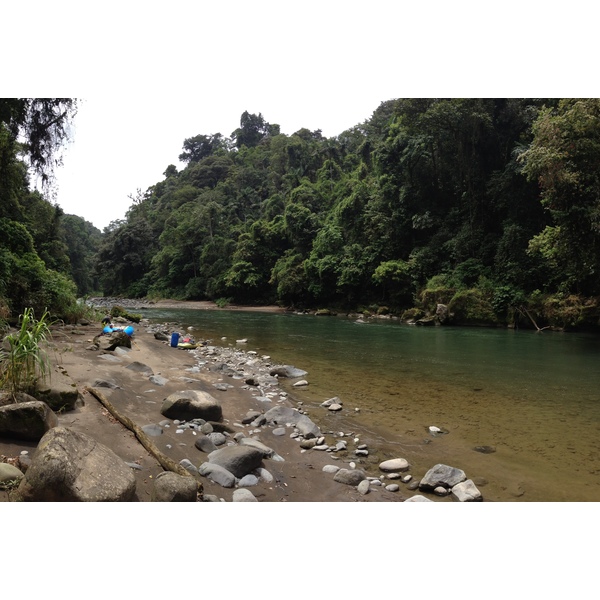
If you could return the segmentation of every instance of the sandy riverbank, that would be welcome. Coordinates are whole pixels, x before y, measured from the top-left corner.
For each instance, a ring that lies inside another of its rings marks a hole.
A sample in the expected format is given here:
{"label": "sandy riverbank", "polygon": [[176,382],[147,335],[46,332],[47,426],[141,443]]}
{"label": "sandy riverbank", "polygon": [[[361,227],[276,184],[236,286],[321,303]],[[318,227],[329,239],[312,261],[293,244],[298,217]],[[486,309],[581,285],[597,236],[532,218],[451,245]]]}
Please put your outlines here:
{"label": "sandy riverbank", "polygon": [[[161,403],[170,393],[184,389],[197,389],[209,392],[222,403],[224,422],[233,431],[243,431],[249,435],[248,427],[240,423],[249,410],[267,411],[273,405],[257,399],[257,392],[244,384],[244,380],[225,377],[220,373],[202,369],[198,374],[189,371],[197,365],[198,359],[193,352],[169,347],[168,343],[155,339],[154,334],[142,325],[136,327],[132,348],[125,354],[89,350],[92,340],[102,329],[99,322],[85,326],[67,326],[54,329],[51,356],[55,377],[67,377],[81,392],[82,406],[59,415],[59,424],[87,433],[116,452],[126,462],[138,464],[140,468],[135,470],[137,485],[137,501],[150,501],[154,478],[163,470],[156,460],[122,424],[116,421],[86,388],[97,386],[101,379],[115,384],[116,388],[97,387],[102,393],[121,412],[141,426],[165,420],[160,411]],[[302,451],[298,442],[290,437],[291,429],[283,436],[275,436],[269,426],[251,434],[275,451],[284,461],[265,460],[265,466],[275,479],[269,484],[262,482],[251,490],[260,502],[306,502],[401,501],[415,492],[389,492],[381,487],[364,496],[354,487],[335,482],[332,475],[321,471],[324,465],[333,463],[346,468],[354,459],[350,453],[332,453],[316,450]],[[206,455],[194,446],[195,439],[191,429],[177,435],[173,427],[154,440],[159,450],[177,462],[187,457],[196,467],[206,460]],[[11,458],[26,450],[33,454],[36,443],[0,439],[0,454]],[[126,368],[133,362],[143,363],[169,381],[163,386],[154,385],[147,376]],[[226,489],[199,476],[204,488],[204,494],[215,495],[227,502],[232,500],[233,489]],[[225,391],[218,390],[214,385],[225,380],[231,386]],[[8,500],[6,492],[2,492],[0,500]],[[293,400],[285,399],[285,404],[294,406]],[[109,362],[106,355],[114,355]]]}

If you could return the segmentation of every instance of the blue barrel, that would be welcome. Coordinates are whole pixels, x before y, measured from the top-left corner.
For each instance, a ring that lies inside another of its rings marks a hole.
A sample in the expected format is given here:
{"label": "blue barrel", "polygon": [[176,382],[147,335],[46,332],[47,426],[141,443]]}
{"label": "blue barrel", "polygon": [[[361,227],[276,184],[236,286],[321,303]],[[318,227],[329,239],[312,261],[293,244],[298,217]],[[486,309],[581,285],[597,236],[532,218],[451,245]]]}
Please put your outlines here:
{"label": "blue barrel", "polygon": [[180,334],[177,332],[173,332],[171,336],[171,340],[170,345],[172,347],[176,347],[178,346]]}
{"label": "blue barrel", "polygon": [[111,333],[113,331],[111,327],[107,326],[106,325],[103,329],[103,333]]}
{"label": "blue barrel", "polygon": [[130,337],[132,336],[134,332],[134,328],[131,326],[129,326],[124,329],[124,333],[128,335]]}

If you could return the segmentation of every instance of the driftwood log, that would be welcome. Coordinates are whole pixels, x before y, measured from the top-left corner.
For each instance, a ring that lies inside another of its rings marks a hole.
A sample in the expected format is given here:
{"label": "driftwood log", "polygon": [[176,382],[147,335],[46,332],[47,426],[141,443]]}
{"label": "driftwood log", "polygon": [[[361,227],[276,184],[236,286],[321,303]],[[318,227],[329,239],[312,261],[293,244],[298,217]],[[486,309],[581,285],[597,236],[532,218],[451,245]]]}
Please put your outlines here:
{"label": "driftwood log", "polygon": [[517,309],[522,315],[526,315],[530,320],[535,327],[538,332],[540,332],[544,330],[549,328],[549,326],[547,326],[540,328],[528,310],[523,306],[519,307],[517,307]]}
{"label": "driftwood log", "polygon": [[[159,463],[164,469],[186,477],[194,477],[190,473],[179,464],[168,457],[157,448],[144,431],[129,418],[119,412],[111,402],[100,392],[96,389],[91,387],[87,387],[84,389],[97,399],[109,412],[116,419],[132,432],[142,445]],[[198,493],[202,497],[203,488],[202,484],[198,481]]]}

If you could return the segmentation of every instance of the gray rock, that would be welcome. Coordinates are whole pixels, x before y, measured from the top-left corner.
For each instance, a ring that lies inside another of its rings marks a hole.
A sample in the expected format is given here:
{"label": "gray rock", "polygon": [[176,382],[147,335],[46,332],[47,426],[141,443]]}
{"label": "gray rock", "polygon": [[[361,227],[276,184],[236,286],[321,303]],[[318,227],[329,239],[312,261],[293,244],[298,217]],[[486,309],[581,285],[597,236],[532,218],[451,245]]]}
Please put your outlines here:
{"label": "gray rock", "polygon": [[328,410],[334,412],[338,412],[342,410],[343,408],[341,404],[332,403],[328,408]]}
{"label": "gray rock", "polygon": [[395,492],[399,491],[400,488],[398,484],[390,484],[386,486],[385,487],[386,490],[391,492]]}
{"label": "gray rock", "polygon": [[226,444],[227,440],[226,436],[222,433],[218,432],[214,432],[207,434],[206,438],[208,438],[213,442],[216,447],[222,446],[222,445]]}
{"label": "gray rock", "polygon": [[317,446],[317,438],[312,437],[314,438],[306,439],[302,439],[300,442],[300,447],[303,449],[311,449]]}
{"label": "gray rock", "polygon": [[142,427],[143,432],[147,435],[150,436],[154,437],[159,436],[163,433],[163,429],[160,425],[156,424],[149,424]]}
{"label": "gray rock", "polygon": [[0,407],[0,436],[19,439],[36,441],[41,439],[45,433],[59,424],[58,417],[45,402],[39,401],[34,399],[30,401],[7,405]]}
{"label": "gray rock", "polygon": [[335,465],[326,465],[322,467],[322,471],[328,473],[333,473],[331,474],[337,473],[340,469],[341,468]]}
{"label": "gray rock", "polygon": [[259,481],[258,477],[255,476],[257,475],[252,474],[248,474],[239,480],[238,485],[240,487],[252,487],[258,485]]}
{"label": "gray rock", "polygon": [[241,478],[260,467],[263,459],[263,453],[256,448],[249,446],[229,446],[213,451],[208,456],[209,462],[220,466],[232,473],[238,478]]}
{"label": "gray rock", "polygon": [[240,488],[233,491],[232,502],[258,502],[257,498],[253,495],[251,491],[245,488]]}
{"label": "gray rock", "polygon": [[321,436],[320,428],[305,415],[301,414],[298,410],[289,407],[277,406],[268,410],[265,414],[267,422],[280,425],[285,425],[289,423],[295,426],[306,439]]}
{"label": "gray rock", "polygon": [[150,376],[154,374],[153,369],[149,366],[138,361],[133,361],[135,362],[130,363],[126,368],[135,372],[140,373],[144,375]]}
{"label": "gray rock", "polygon": [[293,387],[304,387],[309,385],[308,381],[303,379],[298,381],[293,384]]}
{"label": "gray rock", "polygon": [[95,502],[106,501],[131,501],[135,494],[135,477],[132,470],[111,450],[87,435],[61,426],[49,430],[40,441],[32,461],[18,489],[18,494],[22,500],[58,502],[85,501]]}
{"label": "gray rock", "polygon": [[193,502],[197,501],[198,487],[198,483],[194,477],[188,477],[177,474],[173,472],[166,471],[158,475],[155,480],[151,498],[151,502]]}
{"label": "gray rock", "polygon": [[255,470],[255,473],[261,481],[268,483],[273,483],[274,479],[273,475],[266,469],[262,467],[259,467],[259,468]]}
{"label": "gray rock", "polygon": [[334,397],[328,399],[321,403],[320,407],[328,408],[333,404],[341,404],[339,397]]}
{"label": "gray rock", "polygon": [[100,354],[98,358],[106,362],[117,363],[122,363],[123,361],[118,357],[111,354]]}
{"label": "gray rock", "polygon": [[194,475],[198,473],[198,469],[192,463],[189,459],[182,459],[179,464],[191,474]]}
{"label": "gray rock", "polygon": [[159,386],[163,386],[167,384],[169,380],[159,375],[153,375],[149,377],[149,381],[154,384]]}
{"label": "gray rock", "polygon": [[95,380],[92,387],[98,387],[102,388],[115,389],[119,388],[118,384],[113,380],[111,379],[99,379]]}
{"label": "gray rock", "polygon": [[272,434],[276,436],[282,436],[286,434],[286,429],[283,427],[277,427],[272,430]]}
{"label": "gray rock", "polygon": [[421,495],[415,495],[405,500],[404,502],[432,502],[432,500]]}
{"label": "gray rock", "polygon": [[452,498],[460,502],[482,501],[483,499],[482,495],[472,480],[468,479],[467,480],[456,485],[451,489]]}
{"label": "gray rock", "polygon": [[445,488],[446,490],[450,489],[459,483],[466,480],[466,475],[462,470],[443,464],[437,464],[429,470],[420,482],[419,488],[425,491],[431,491],[440,486]]}
{"label": "gray rock", "polygon": [[253,438],[245,437],[240,440],[240,445],[245,446],[249,446],[258,449],[263,455],[263,457],[267,458],[271,457],[274,453],[273,449],[267,446],[261,442]]}
{"label": "gray rock", "polygon": [[334,477],[334,481],[348,485],[354,486],[358,486],[360,482],[366,479],[366,474],[362,470],[356,469],[349,469],[341,468],[335,473]]}
{"label": "gray rock", "polygon": [[200,431],[204,434],[207,435],[213,432],[214,432],[214,428],[212,424],[207,422],[203,422],[200,427]]}
{"label": "gray rock", "polygon": [[221,486],[227,488],[233,488],[236,482],[236,478],[234,474],[217,464],[206,462],[198,467],[198,473]]}
{"label": "gray rock", "polygon": [[364,479],[358,484],[357,489],[360,494],[365,495],[369,493],[370,489],[370,484],[368,479]]}
{"label": "gray rock", "polygon": [[195,441],[195,447],[203,452],[208,453],[212,452],[218,448],[214,443],[209,437],[205,435],[200,435]]}
{"label": "gray rock", "polygon": [[171,419],[177,419],[188,420],[197,418],[201,418],[210,421],[220,421],[222,418],[222,410],[221,403],[211,395],[206,392],[195,390],[187,390],[174,393],[168,396],[163,402],[161,409],[161,414]]}
{"label": "gray rock", "polygon": [[73,410],[79,398],[79,392],[76,386],[72,380],[60,372],[53,372],[51,379],[47,381],[38,380],[34,395],[36,399],[45,402],[50,408],[56,412]]}
{"label": "gray rock", "polygon": [[307,372],[290,365],[282,365],[271,368],[269,374],[272,376],[291,378],[305,377],[308,373]]}
{"label": "gray rock", "polygon": [[12,484],[14,482],[19,482],[24,478],[24,473],[19,469],[17,467],[7,463],[0,463],[0,490],[7,486],[8,484]]}
{"label": "gray rock", "polygon": [[251,410],[246,413],[246,416],[241,420],[242,424],[249,424],[253,422],[256,418],[262,415],[262,413],[258,411],[254,410]]}
{"label": "gray rock", "polygon": [[256,418],[251,424],[254,427],[261,427],[265,425],[267,421],[266,422],[266,417],[262,414]]}
{"label": "gray rock", "polygon": [[204,494],[203,497],[203,502],[220,502],[220,501],[219,497],[213,494]]}
{"label": "gray rock", "polygon": [[397,458],[384,461],[379,465],[379,469],[384,472],[400,472],[408,470],[410,466],[407,460],[403,458]]}

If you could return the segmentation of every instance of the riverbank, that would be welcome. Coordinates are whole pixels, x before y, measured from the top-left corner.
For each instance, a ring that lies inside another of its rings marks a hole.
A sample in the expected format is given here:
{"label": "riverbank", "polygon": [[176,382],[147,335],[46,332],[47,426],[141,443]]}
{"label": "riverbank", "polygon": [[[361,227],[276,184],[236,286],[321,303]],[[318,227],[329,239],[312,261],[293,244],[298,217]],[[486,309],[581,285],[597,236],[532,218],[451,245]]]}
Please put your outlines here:
{"label": "riverbank", "polygon": [[[276,459],[265,459],[264,466],[269,476],[249,489],[259,502],[387,502],[402,501],[415,494],[378,471],[367,473],[372,482],[367,493],[358,491],[357,486],[334,481],[334,469],[360,469],[360,453],[352,432],[323,432],[320,449],[303,448],[289,423],[277,428],[266,424],[258,425],[247,418],[249,413],[263,413],[273,406],[302,408],[270,378],[273,388],[260,383],[268,358],[260,360],[238,348],[201,347],[195,350],[172,348],[167,341],[156,339],[158,327],[147,324],[136,325],[131,349],[120,348],[110,351],[95,348],[93,342],[103,328],[100,322],[86,325],[55,327],[50,352],[54,378],[68,379],[80,392],[81,400],[76,409],[58,414],[60,425],[89,435],[112,450],[128,464],[133,465],[136,482],[136,501],[145,502],[151,500],[154,482],[163,469],[130,431],[110,415],[88,388],[99,390],[117,409],[140,427],[163,422],[161,435],[152,439],[159,450],[177,463],[187,460],[197,467],[207,460],[207,455],[195,446],[197,431],[176,425],[164,426],[165,418],[160,411],[164,398],[182,389],[201,390],[214,396],[222,406],[223,430],[231,440],[236,433],[252,436],[273,450]],[[231,502],[236,488],[225,488],[205,477],[198,477],[203,487],[203,498]],[[15,458],[25,452],[33,456],[37,443],[2,439],[0,443],[0,455]],[[0,500],[10,500],[8,492],[2,491]],[[148,370],[130,369],[133,365],[144,365]],[[330,449],[340,441],[335,452]],[[226,361],[230,370],[222,368]],[[393,485],[390,491],[385,484]]]}

